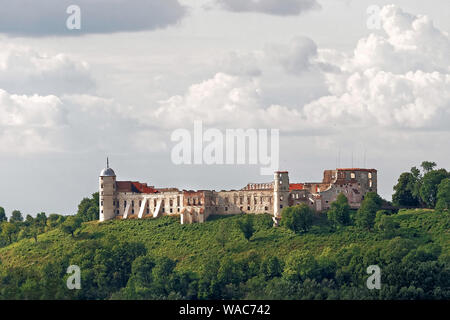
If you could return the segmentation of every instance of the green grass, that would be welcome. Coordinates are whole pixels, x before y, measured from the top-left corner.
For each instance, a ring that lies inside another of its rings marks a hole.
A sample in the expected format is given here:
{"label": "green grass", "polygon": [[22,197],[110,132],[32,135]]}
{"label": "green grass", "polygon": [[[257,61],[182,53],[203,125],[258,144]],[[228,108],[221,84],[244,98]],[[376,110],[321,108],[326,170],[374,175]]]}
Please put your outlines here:
{"label": "green grass", "polygon": [[[256,231],[250,241],[246,241],[236,225],[243,216],[212,217],[202,224],[180,225],[178,217],[165,217],[156,219],[134,220],[115,220],[102,223],[94,222],[85,223],[76,233],[74,238],[58,229],[39,235],[37,244],[33,239],[25,239],[0,249],[0,258],[3,266],[16,266],[29,267],[53,261],[67,254],[71,255],[85,246],[100,246],[104,243],[112,241],[132,241],[144,243],[149,253],[155,256],[165,256],[178,261],[177,269],[196,271],[202,268],[208,260],[214,257],[220,258],[226,255],[234,259],[254,254],[264,257],[273,255],[283,259],[295,250],[308,251],[317,256],[324,252],[335,252],[341,248],[358,244],[362,249],[369,248],[375,244],[381,245],[389,240],[383,239],[378,233],[359,230],[352,225],[331,233],[324,218],[316,218],[316,224],[307,234],[296,234],[284,228],[273,228],[270,215],[258,215],[254,217]],[[442,246],[442,259],[450,258],[450,221],[448,213],[440,213],[430,210],[410,210],[401,212],[394,217],[401,225],[400,235],[421,243],[432,241]],[[221,223],[224,223],[228,240],[224,250],[215,239]]]}

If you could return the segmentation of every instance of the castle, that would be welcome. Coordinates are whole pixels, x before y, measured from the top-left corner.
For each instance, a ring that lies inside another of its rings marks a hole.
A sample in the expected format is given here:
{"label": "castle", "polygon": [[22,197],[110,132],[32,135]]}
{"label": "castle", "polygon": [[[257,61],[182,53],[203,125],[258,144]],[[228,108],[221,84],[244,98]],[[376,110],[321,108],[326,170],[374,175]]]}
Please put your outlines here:
{"label": "castle", "polygon": [[293,206],[304,203],[319,212],[327,209],[341,192],[347,197],[351,208],[359,208],[366,192],[377,191],[377,170],[356,168],[329,170],[325,170],[322,182],[290,183],[288,171],[278,171],[274,173],[274,181],[265,183],[251,183],[239,190],[220,191],[210,190],[180,190],[176,188],[156,188],[143,183],[131,181],[117,181],[115,172],[107,164],[107,168],[101,171],[99,179],[99,197],[100,205],[99,220],[124,219],[158,217],[165,215],[179,215],[181,224],[200,223],[205,222],[209,215],[227,215],[247,213],[258,214],[271,214],[276,224],[281,217],[281,212],[284,207]]}

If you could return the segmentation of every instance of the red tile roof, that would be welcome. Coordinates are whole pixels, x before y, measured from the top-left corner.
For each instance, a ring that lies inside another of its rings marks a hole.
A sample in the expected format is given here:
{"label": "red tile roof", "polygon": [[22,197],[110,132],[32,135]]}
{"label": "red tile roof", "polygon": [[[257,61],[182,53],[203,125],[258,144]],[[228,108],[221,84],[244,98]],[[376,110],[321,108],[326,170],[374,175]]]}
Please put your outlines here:
{"label": "red tile roof", "polygon": [[291,183],[289,186],[290,191],[295,190],[303,190],[304,188],[304,184],[300,183]]}

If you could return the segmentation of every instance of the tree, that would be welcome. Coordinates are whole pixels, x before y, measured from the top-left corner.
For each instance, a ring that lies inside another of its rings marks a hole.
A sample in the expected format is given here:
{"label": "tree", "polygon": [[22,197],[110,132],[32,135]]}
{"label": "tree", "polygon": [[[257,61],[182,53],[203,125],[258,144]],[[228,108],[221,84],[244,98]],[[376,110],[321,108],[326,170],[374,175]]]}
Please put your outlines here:
{"label": "tree", "polygon": [[3,224],[2,229],[2,235],[4,235],[9,241],[9,243],[12,243],[12,238],[15,233],[17,233],[18,229],[16,225],[14,223],[10,222],[7,222]]}
{"label": "tree", "polygon": [[82,220],[79,217],[75,216],[71,216],[67,218],[61,226],[62,231],[66,233],[71,234],[72,237],[74,237],[74,233],[81,225]]}
{"label": "tree", "polygon": [[447,178],[442,180],[438,187],[437,198],[436,209],[441,210],[449,210],[450,208],[450,178]]}
{"label": "tree", "polygon": [[436,204],[438,187],[442,180],[449,177],[449,173],[444,169],[438,169],[440,170],[435,170],[427,172],[423,177],[419,192],[422,200],[429,208],[434,208]]}
{"label": "tree", "polygon": [[310,228],[312,226],[314,213],[312,209],[306,204],[302,204],[297,206],[291,207],[287,207],[283,209],[282,214],[281,225],[286,227],[297,233],[300,232],[307,232]]}
{"label": "tree", "polygon": [[381,232],[385,238],[391,238],[395,236],[396,234],[396,230],[400,228],[400,224],[394,220],[394,218],[388,215],[387,214],[384,210],[380,210],[376,213],[375,224],[375,229]]}
{"label": "tree", "polygon": [[330,221],[336,225],[343,226],[350,224],[350,205],[348,204],[348,200],[346,196],[341,192],[337,197],[336,201],[332,202],[330,208],[327,213],[328,219]]}
{"label": "tree", "polygon": [[377,211],[381,208],[383,199],[382,201],[381,197],[377,193],[373,192],[367,192],[362,202],[360,207],[357,212],[356,217],[356,223],[358,227],[363,228],[370,230],[373,228],[375,221]]}
{"label": "tree", "polygon": [[265,258],[261,264],[260,269],[260,273],[264,276],[266,280],[281,276],[283,269],[282,265],[280,261],[277,257],[273,256],[271,257]]}
{"label": "tree", "polygon": [[423,161],[421,164],[421,166],[423,169],[425,173],[427,173],[431,171],[436,167],[436,163],[434,162],[427,161]]}
{"label": "tree", "polygon": [[82,199],[82,200],[78,206],[77,216],[82,219],[83,222],[91,221],[100,219],[99,218],[99,193],[97,192],[93,194],[91,198],[86,198]]}
{"label": "tree", "polygon": [[238,221],[238,226],[240,230],[243,234],[245,238],[248,241],[250,241],[250,239],[254,233],[255,232],[254,227],[253,221],[253,217],[247,214],[243,221]]}
{"label": "tree", "polygon": [[22,213],[18,210],[14,210],[12,213],[11,217],[10,218],[10,222],[14,222],[12,223],[18,222],[22,222],[24,220],[23,217]]}
{"label": "tree", "polygon": [[[397,184],[393,188],[395,192],[392,197],[393,204],[397,206],[417,206],[421,203],[416,195],[415,197],[415,191],[417,180],[418,182],[417,176],[415,176],[416,173],[409,172],[405,172],[400,175]],[[414,170],[414,168],[411,169]]]}
{"label": "tree", "polygon": [[5,211],[3,207],[0,207],[0,223],[7,221],[7,219]]}
{"label": "tree", "polygon": [[38,213],[35,219],[35,222],[38,227],[43,228],[46,226],[47,222],[47,217],[45,212],[40,212],[42,213]]}
{"label": "tree", "polygon": [[223,221],[222,221],[219,226],[218,230],[215,237],[216,242],[224,249],[226,244],[228,240],[228,234],[226,228],[225,222]]}

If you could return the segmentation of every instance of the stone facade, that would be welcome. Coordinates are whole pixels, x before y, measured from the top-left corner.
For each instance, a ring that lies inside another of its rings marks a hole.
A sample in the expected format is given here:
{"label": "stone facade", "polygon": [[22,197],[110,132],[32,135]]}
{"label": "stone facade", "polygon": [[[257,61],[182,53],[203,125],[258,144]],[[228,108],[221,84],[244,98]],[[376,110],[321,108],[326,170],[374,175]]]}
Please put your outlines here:
{"label": "stone facade", "polygon": [[153,218],[165,215],[179,215],[181,224],[187,224],[206,221],[209,215],[256,214],[271,214],[276,224],[281,217],[281,212],[284,207],[297,205],[303,203],[320,212],[328,209],[340,192],[347,197],[352,208],[359,208],[365,194],[370,191],[377,192],[377,170],[356,168],[329,170],[324,171],[324,176],[322,182],[290,183],[288,171],[278,171],[274,173],[274,181],[266,183],[251,183],[239,190],[220,191],[210,190],[181,190],[174,188],[157,188],[142,183],[130,181],[116,181],[115,173],[109,166],[101,172],[99,180],[100,204],[100,221],[115,219],[130,219]]}

